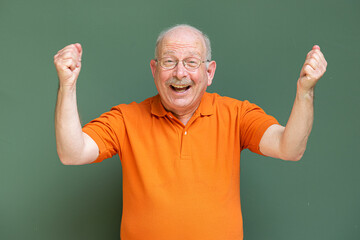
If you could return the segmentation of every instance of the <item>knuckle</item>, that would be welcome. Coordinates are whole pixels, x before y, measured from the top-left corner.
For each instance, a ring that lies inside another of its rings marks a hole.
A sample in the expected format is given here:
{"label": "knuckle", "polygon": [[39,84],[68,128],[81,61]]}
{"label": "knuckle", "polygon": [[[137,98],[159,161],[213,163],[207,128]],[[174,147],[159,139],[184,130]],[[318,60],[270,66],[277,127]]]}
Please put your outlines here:
{"label": "knuckle", "polygon": [[54,63],[55,65],[59,65],[60,63],[60,59],[58,57],[54,57]]}
{"label": "knuckle", "polygon": [[63,58],[71,58],[73,56],[72,51],[66,51],[65,53],[64,51]]}
{"label": "knuckle", "polygon": [[312,64],[314,65],[318,65],[318,62],[316,58],[312,58],[311,61]]}

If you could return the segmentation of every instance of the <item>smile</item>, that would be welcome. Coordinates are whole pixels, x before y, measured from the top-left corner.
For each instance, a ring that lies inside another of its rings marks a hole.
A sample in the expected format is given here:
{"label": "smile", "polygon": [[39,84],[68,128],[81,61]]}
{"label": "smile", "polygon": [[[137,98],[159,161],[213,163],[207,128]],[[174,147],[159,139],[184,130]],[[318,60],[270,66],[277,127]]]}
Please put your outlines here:
{"label": "smile", "polygon": [[173,90],[179,93],[182,93],[186,91],[190,88],[190,85],[181,85],[171,84],[170,86],[172,90]]}

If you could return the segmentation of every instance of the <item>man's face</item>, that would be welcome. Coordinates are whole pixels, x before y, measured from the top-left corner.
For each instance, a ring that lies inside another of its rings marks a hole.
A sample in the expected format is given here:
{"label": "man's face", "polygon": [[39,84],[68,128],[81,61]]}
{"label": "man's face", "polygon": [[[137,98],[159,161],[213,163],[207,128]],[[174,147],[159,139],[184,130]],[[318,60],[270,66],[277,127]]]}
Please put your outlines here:
{"label": "man's face", "polygon": [[206,63],[201,63],[200,67],[192,71],[190,71],[184,67],[182,60],[190,57],[194,57],[202,60],[202,61],[206,60],[206,52],[203,37],[197,33],[189,29],[178,29],[167,34],[159,44],[158,53],[158,59],[166,57],[170,57],[180,61],[175,68],[169,70],[162,68],[154,59],[150,63],[156,87],[160,95],[162,103],[167,110],[177,114],[185,114],[196,110],[206,89],[212,82],[215,71],[216,65],[214,61],[210,62],[207,70]]}

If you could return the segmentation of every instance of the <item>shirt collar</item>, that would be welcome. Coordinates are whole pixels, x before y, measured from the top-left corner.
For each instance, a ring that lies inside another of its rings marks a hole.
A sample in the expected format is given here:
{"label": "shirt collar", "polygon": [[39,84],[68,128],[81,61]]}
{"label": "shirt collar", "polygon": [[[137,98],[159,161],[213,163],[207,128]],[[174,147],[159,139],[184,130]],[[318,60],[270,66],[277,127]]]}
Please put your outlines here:
{"label": "shirt collar", "polygon": [[160,99],[160,95],[158,93],[157,95],[153,97],[153,100],[151,104],[151,113],[154,115],[161,117],[165,116],[167,113],[167,112],[163,106]]}
{"label": "shirt collar", "polygon": [[[198,108],[195,112],[194,114],[198,113],[203,116],[213,115],[214,111],[214,97],[209,93],[205,92],[201,100],[200,104]],[[154,115],[161,117],[165,116],[168,113],[161,103],[160,95],[159,94],[155,95],[151,104],[151,113]]]}
{"label": "shirt collar", "polygon": [[212,94],[205,92],[203,96],[199,106],[197,110],[200,114],[200,115],[204,116],[208,116],[214,114],[214,98]]}

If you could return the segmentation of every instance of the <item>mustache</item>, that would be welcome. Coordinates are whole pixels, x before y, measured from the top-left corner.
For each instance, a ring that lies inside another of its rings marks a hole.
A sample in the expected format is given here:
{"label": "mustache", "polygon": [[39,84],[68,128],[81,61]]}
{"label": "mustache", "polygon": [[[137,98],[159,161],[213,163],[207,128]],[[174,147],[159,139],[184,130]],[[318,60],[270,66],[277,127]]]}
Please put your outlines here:
{"label": "mustache", "polygon": [[193,85],[193,81],[189,79],[185,78],[181,79],[180,80],[175,77],[172,78],[166,81],[166,85],[169,86],[173,84],[176,85],[191,85],[189,86]]}

